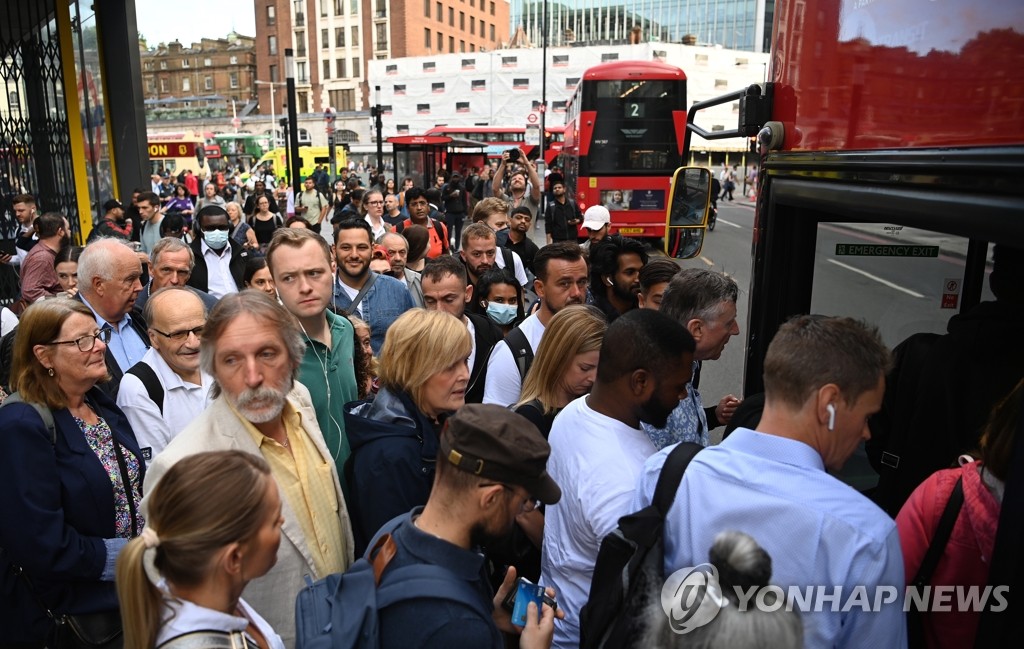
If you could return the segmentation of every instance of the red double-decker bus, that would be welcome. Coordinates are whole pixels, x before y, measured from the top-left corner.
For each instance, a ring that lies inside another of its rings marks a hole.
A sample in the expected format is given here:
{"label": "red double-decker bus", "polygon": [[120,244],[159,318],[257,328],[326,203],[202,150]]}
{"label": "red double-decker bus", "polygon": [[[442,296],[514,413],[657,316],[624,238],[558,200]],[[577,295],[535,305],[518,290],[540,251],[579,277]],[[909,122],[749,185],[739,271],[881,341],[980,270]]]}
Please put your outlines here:
{"label": "red double-decker bus", "polygon": [[584,73],[568,106],[562,157],[568,188],[582,210],[594,204],[603,204],[611,211],[611,231],[639,238],[662,238],[665,233],[665,215],[671,175],[682,164],[686,117],[686,76],[682,69],[664,63],[647,61],[619,61],[592,67]]}

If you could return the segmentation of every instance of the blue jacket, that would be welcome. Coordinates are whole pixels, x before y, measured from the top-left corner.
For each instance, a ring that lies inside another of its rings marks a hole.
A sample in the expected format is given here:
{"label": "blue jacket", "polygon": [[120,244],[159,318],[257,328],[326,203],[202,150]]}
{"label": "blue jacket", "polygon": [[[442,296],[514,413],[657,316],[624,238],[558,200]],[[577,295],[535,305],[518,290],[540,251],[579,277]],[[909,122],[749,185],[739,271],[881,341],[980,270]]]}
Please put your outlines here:
{"label": "blue jacket", "polygon": [[[84,613],[118,609],[115,582],[99,580],[107,562],[104,540],[115,537],[114,497],[110,479],[67,409],[52,410],[56,431],[56,445],[37,411],[28,404],[12,404],[0,410],[0,538],[0,619],[3,641],[13,643],[43,640],[50,624],[22,579],[15,575],[10,564],[21,565],[31,579],[37,595],[55,612]],[[96,386],[86,394],[98,413],[109,425],[117,442],[138,459],[141,484],[146,466],[129,422],[112,400]]]}
{"label": "blue jacket", "polygon": [[431,421],[417,409],[409,396],[382,388],[372,401],[354,402],[346,405],[345,428],[351,447],[351,455],[344,468],[350,497],[348,502],[356,541],[356,556],[361,555],[368,542],[385,523],[415,507],[425,505],[431,491],[439,443],[437,431]]}
{"label": "blue jacket", "polygon": [[[415,307],[406,284],[390,276],[373,273],[378,277],[356,308],[363,314],[362,318],[369,324],[371,332],[371,345],[375,355],[379,354],[388,328],[402,313]],[[334,288],[334,307],[347,312],[352,301],[336,277]]]}

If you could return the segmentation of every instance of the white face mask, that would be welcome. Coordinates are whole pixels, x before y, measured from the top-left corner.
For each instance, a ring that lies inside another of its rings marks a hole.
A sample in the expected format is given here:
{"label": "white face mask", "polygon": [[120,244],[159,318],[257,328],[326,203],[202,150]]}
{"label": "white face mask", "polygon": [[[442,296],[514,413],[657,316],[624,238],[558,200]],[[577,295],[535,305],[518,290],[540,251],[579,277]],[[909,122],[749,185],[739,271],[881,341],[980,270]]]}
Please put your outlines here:
{"label": "white face mask", "polygon": [[212,231],[204,231],[203,235],[206,242],[209,247],[216,250],[221,250],[227,245],[229,237],[229,231],[225,230],[214,230]]}
{"label": "white face mask", "polygon": [[500,325],[507,325],[514,321],[517,315],[517,309],[516,305],[511,305],[494,302],[487,302],[486,314],[491,320]]}

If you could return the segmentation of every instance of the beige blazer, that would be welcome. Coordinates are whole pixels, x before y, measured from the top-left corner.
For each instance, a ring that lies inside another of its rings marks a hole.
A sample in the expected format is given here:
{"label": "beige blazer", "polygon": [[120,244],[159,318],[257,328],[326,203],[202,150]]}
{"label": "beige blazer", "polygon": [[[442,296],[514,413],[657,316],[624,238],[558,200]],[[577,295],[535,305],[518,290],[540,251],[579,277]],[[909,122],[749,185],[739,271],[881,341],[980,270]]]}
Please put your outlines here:
{"label": "beige blazer", "polygon": [[[306,539],[286,499],[282,498],[283,525],[281,542],[275,566],[266,575],[250,582],[243,593],[243,598],[267,620],[288,647],[293,647],[295,640],[295,600],[300,589],[305,585],[304,576],[317,580],[327,576],[316,573]],[[258,455],[259,450],[249,433],[221,395],[196,419],[172,440],[165,450],[158,454],[147,470],[144,486],[143,512],[147,513],[148,495],[171,465],[186,456],[204,451],[225,450],[239,450]],[[347,550],[346,567],[352,563],[354,546],[351,524],[332,457],[329,453],[318,425],[308,389],[297,381],[288,396],[290,404],[300,413],[303,427],[316,446],[323,460],[331,464],[339,508],[338,523],[342,528]]]}

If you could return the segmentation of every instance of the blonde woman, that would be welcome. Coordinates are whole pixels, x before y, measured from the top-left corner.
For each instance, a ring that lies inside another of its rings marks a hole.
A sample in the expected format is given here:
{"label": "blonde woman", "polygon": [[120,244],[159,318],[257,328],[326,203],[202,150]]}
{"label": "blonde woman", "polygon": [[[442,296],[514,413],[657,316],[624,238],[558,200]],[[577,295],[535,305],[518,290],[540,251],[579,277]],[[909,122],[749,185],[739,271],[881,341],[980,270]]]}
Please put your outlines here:
{"label": "blonde woman", "polygon": [[240,597],[248,581],[266,574],[276,561],[283,520],[280,494],[266,462],[259,456],[239,451],[218,451],[189,455],[172,466],[149,495],[149,520],[140,537],[132,540],[119,556],[117,567],[117,588],[122,607],[125,647],[258,647],[262,649],[284,649],[284,643],[264,619]]}
{"label": "blonde woman", "polygon": [[440,431],[446,418],[463,405],[469,377],[468,358],[473,345],[468,330],[460,320],[445,312],[414,309],[404,313],[389,327],[381,350],[379,372],[380,391],[372,401],[359,402],[345,414],[345,428],[353,451],[344,471],[349,485],[349,503],[356,535],[357,554],[384,523],[425,503],[431,489]]}
{"label": "blonde woman", "polygon": [[595,380],[600,349],[608,325],[603,315],[595,308],[582,305],[573,305],[560,310],[550,321],[523,384],[519,402],[513,409],[534,423],[546,438],[556,415],[571,401],[589,392]]}

